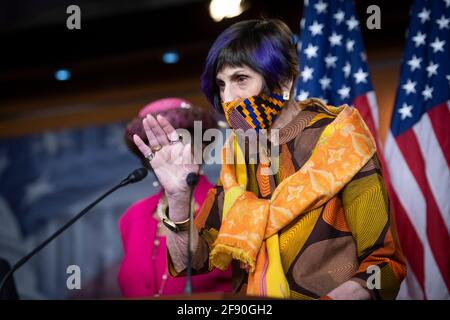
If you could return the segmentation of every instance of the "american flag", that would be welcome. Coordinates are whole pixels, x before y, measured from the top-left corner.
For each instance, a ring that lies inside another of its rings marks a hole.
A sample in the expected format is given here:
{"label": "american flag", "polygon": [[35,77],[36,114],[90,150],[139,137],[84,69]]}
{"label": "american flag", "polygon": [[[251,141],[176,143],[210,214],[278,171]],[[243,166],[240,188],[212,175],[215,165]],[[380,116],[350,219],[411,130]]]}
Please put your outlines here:
{"label": "american flag", "polygon": [[413,4],[406,46],[403,59],[399,84],[389,132],[385,144],[384,153],[391,180],[391,199],[396,219],[399,236],[408,264],[408,275],[399,294],[399,298],[428,299],[449,299],[450,283],[450,176],[449,172],[450,152],[450,109],[450,0],[427,1],[419,0]]}
{"label": "american flag", "polygon": [[353,1],[343,1],[305,0],[303,18],[301,22],[301,33],[298,45],[299,60],[301,68],[301,74],[296,87],[296,97],[299,101],[309,97],[319,97],[329,104],[338,106],[343,104],[347,104],[356,107],[360,112],[374,136],[377,137],[378,119],[377,103],[370,78],[360,29],[354,6]]}

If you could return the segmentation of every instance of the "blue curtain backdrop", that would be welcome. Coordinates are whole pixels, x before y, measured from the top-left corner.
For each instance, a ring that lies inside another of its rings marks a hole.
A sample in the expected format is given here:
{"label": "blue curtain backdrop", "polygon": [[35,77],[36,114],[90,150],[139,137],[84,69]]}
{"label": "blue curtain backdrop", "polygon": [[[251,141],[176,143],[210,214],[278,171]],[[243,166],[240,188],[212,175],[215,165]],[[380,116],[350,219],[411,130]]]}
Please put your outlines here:
{"label": "blue curtain backdrop", "polygon": [[[141,166],[140,161],[127,149],[123,139],[124,123],[117,123],[102,126],[60,130],[9,139],[0,140],[0,255],[8,260],[12,264],[29,251],[105,191],[122,180],[134,169]],[[25,298],[66,298],[80,293],[67,290],[66,281],[68,277],[66,270],[69,265],[78,265],[81,269],[82,288],[90,281],[118,264],[122,256],[122,247],[117,225],[118,220],[129,205],[156,192],[159,188],[154,186],[154,176],[150,173],[145,180],[117,191],[80,220],[34,258],[22,269],[17,272],[15,276],[20,295]],[[217,164],[203,168],[210,182],[216,181],[220,168]],[[103,285],[114,288],[115,274]],[[118,292],[109,292],[114,296]]]}

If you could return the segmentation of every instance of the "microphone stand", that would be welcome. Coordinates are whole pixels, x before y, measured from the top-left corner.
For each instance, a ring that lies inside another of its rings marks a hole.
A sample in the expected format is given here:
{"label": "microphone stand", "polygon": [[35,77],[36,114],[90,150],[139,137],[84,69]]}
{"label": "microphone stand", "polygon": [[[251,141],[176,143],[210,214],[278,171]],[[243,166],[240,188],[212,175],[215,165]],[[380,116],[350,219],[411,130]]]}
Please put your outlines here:
{"label": "microphone stand", "polygon": [[0,286],[0,297],[2,296],[2,292],[5,285],[7,281],[12,274],[29,260],[33,256],[45,247],[49,243],[53,240],[63,232],[84,215],[97,204],[110,194],[122,187],[131,183],[137,182],[144,178],[148,174],[147,169],[141,168],[134,171],[127,178],[123,180],[117,185],[105,193],[70,220],[62,227],[58,230],[52,235],[44,241],[28,254],[18,261],[8,272],[1,281]]}
{"label": "microphone stand", "polygon": [[199,175],[196,173],[189,173],[186,179],[187,184],[190,186],[189,209],[189,223],[188,248],[188,257],[187,272],[186,276],[185,291],[184,289],[185,294],[192,294],[192,258],[194,249],[192,247],[193,243],[194,221],[194,214],[195,208],[192,207],[193,192],[197,183],[199,179]]}

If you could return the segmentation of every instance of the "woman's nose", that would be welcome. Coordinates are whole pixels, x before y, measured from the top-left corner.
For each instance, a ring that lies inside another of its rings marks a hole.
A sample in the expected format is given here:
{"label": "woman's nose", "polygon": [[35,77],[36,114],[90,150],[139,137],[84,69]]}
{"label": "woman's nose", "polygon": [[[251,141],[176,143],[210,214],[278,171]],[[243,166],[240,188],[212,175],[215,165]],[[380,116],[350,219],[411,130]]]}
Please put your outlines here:
{"label": "woman's nose", "polygon": [[238,95],[232,86],[228,86],[226,85],[223,90],[222,97],[222,101],[225,102],[230,102],[238,98],[239,98]]}

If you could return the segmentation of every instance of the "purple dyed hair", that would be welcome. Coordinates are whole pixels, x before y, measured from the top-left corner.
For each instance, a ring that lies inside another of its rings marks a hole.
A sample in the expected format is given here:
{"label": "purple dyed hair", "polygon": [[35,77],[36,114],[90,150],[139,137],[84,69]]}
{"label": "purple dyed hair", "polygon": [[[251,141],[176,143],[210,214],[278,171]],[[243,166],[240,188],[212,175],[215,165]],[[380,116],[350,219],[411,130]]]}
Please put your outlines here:
{"label": "purple dyed hair", "polygon": [[216,111],[223,114],[223,110],[220,101],[219,89],[216,83],[216,74],[226,66],[238,67],[247,66],[263,76],[267,89],[271,91],[276,89],[280,89],[281,84],[291,81],[295,82],[299,74],[299,67],[296,49],[292,32],[286,24],[279,19],[261,20],[247,20],[234,24],[222,32],[214,42],[207,56],[203,73],[201,77],[201,89]]}

